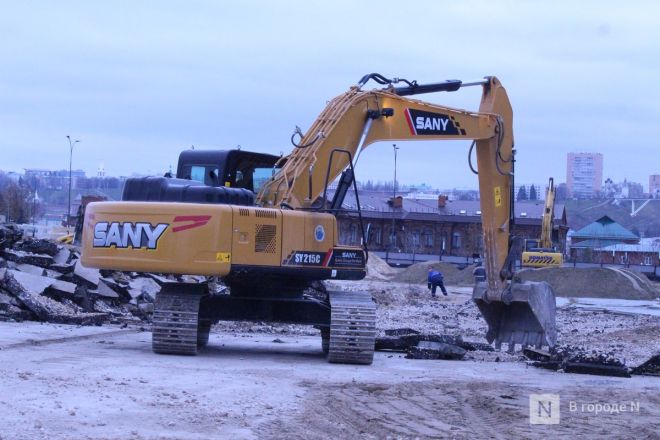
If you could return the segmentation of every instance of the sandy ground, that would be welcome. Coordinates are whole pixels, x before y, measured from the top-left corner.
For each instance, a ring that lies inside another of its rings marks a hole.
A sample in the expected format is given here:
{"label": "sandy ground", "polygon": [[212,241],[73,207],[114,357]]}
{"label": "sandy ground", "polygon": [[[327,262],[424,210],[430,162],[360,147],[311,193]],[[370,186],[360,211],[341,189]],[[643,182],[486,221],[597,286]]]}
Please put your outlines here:
{"label": "sandy ground", "polygon": [[[323,356],[317,331],[307,327],[225,322],[216,326],[208,348],[195,357],[154,355],[150,348],[150,333],[139,328],[81,327],[24,322],[0,324],[0,439],[149,439],[276,438],[301,439],[352,438],[368,439],[449,438],[532,438],[547,437],[606,438],[658,438],[660,427],[660,377],[615,378],[551,372],[527,366],[516,354],[471,352],[465,361],[412,361],[396,353],[377,352],[372,366],[329,365]],[[449,287],[450,296],[431,300],[424,286],[363,283],[373,290],[379,305],[379,329],[406,326],[428,331],[463,334],[468,339],[480,340],[484,326],[469,300],[469,289]],[[622,315],[576,308],[568,304],[559,311],[560,339],[610,349],[621,345],[618,353],[636,361],[660,346],[660,317],[644,315]],[[559,425],[533,425],[528,422],[531,393],[553,393],[561,396]],[[627,405],[627,409],[639,402],[639,411],[595,414],[590,404]],[[585,328],[582,332],[572,332],[573,327]],[[574,401],[578,411],[570,411]]]}
{"label": "sandy ground", "polygon": [[[660,379],[644,377],[626,379],[552,373],[511,362],[410,361],[397,354],[377,353],[373,366],[328,365],[322,355],[318,338],[306,336],[277,336],[282,342],[273,342],[272,335],[214,333],[209,347],[196,357],[160,356],[150,352],[150,333],[111,327],[86,328],[34,323],[0,323],[0,412],[2,418],[1,439],[93,439],[324,438],[532,438],[551,435],[587,437],[654,438],[660,428]],[[529,425],[529,393],[559,393],[561,400],[560,425]],[[580,404],[639,402],[639,412],[611,413],[570,412],[570,400]]]}

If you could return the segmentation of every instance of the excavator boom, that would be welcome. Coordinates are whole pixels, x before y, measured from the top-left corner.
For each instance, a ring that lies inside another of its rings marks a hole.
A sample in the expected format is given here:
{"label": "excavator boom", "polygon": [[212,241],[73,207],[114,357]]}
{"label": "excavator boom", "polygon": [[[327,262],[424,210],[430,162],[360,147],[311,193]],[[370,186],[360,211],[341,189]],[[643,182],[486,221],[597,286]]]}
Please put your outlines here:
{"label": "excavator boom", "polygon": [[[473,140],[476,153],[481,204],[486,283],[475,288],[474,299],[490,326],[488,340],[498,343],[541,345],[554,345],[556,330],[554,326],[554,296],[548,286],[521,285],[511,282],[515,261],[510,233],[513,221],[512,195],[514,164],[512,109],[505,89],[496,77],[488,77],[480,81],[466,83],[456,80],[424,85],[402,80],[409,85],[395,88],[392,81],[376,73],[362,78],[358,85],[332,100],[304,135],[299,131],[300,139],[279,172],[261,188],[256,203],[268,207],[310,208],[327,186],[348,166],[351,159],[356,163],[362,150],[371,144],[382,141],[412,141]],[[476,85],[483,89],[479,111],[456,109],[413,99],[408,96],[441,91],[449,92]],[[388,87],[383,89],[366,91],[361,88],[370,78]],[[337,151],[342,151],[350,154],[332,154]]]}

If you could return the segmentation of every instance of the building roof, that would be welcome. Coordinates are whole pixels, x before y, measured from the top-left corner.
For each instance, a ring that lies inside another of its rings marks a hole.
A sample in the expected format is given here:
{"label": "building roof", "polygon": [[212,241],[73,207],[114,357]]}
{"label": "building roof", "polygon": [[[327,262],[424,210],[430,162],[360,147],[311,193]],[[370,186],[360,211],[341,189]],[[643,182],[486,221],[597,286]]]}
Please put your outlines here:
{"label": "building roof", "polygon": [[592,223],[577,231],[572,235],[572,239],[601,240],[599,241],[608,240],[618,241],[631,240],[639,240],[639,237],[616,222],[607,216],[604,216]]}
{"label": "building roof", "polygon": [[[403,209],[394,209],[387,203],[392,197],[392,192],[374,191],[367,191],[361,190],[358,195],[363,215],[367,215],[367,211],[376,211],[386,213],[383,217],[392,218],[392,212],[403,212],[409,216],[413,213],[423,213],[435,215],[434,220],[439,216],[451,216],[474,217],[478,220],[481,213],[479,200],[447,200],[445,207],[439,209],[437,197],[433,199],[425,198],[415,199],[414,194],[396,193],[403,196]],[[544,211],[544,201],[516,201],[514,207],[516,219],[541,219]],[[555,224],[566,224],[564,205],[559,203],[555,203],[554,216]],[[347,209],[357,209],[354,192],[352,190],[347,192],[342,208]],[[328,198],[332,199],[332,193],[328,193]]]}
{"label": "building roof", "polygon": [[601,248],[601,250],[608,251],[631,252],[639,252],[656,253],[660,253],[660,247],[650,245],[634,244],[622,244],[620,243],[611,245]]}
{"label": "building roof", "polygon": [[571,248],[584,248],[601,249],[622,243],[618,240],[598,239],[591,239],[587,240],[581,241],[577,243],[571,242]]}

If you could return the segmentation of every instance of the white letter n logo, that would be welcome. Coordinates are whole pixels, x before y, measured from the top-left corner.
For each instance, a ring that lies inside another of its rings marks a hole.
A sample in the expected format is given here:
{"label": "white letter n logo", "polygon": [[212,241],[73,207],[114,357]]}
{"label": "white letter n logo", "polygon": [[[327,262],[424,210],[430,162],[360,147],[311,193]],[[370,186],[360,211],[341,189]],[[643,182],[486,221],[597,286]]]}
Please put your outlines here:
{"label": "white letter n logo", "polygon": [[560,424],[560,399],[558,394],[530,394],[529,401],[529,414],[530,424]]}

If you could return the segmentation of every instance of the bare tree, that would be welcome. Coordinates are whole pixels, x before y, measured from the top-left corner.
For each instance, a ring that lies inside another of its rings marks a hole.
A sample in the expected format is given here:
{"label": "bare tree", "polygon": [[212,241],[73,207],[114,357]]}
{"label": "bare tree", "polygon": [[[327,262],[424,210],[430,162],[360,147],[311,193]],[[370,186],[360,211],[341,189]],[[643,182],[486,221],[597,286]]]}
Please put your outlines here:
{"label": "bare tree", "polygon": [[2,213],[6,215],[6,220],[21,223],[28,222],[34,209],[32,205],[32,193],[29,188],[20,181],[17,183],[11,179],[4,173],[0,173],[0,209]]}

